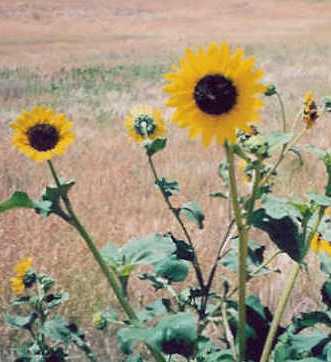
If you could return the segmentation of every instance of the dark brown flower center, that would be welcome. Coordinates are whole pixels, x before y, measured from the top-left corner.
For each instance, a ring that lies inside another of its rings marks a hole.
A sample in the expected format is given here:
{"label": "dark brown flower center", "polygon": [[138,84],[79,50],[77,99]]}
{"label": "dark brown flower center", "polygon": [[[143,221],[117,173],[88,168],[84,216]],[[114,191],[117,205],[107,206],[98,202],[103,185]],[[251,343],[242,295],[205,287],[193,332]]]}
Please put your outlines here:
{"label": "dark brown flower center", "polygon": [[39,151],[47,151],[53,149],[57,144],[59,140],[59,135],[58,131],[54,126],[47,124],[37,124],[29,129],[27,133],[28,139],[31,147]]}
{"label": "dark brown flower center", "polygon": [[222,75],[214,74],[212,75],[207,75],[200,79],[197,83],[194,89],[194,99],[196,103],[200,110],[208,114],[213,115],[220,115],[228,112],[235,106],[237,98],[237,90],[233,84],[231,80]]}

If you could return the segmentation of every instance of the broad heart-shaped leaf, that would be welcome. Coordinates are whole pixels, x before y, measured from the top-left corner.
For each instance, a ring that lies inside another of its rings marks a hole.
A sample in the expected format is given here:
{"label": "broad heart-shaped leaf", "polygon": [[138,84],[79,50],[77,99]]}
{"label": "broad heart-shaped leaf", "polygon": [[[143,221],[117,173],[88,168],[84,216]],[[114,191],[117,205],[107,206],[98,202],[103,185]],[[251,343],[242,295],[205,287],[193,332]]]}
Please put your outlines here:
{"label": "broad heart-shaped leaf", "polygon": [[38,317],[37,313],[34,312],[27,316],[22,317],[24,316],[6,314],[5,317],[5,322],[11,326],[13,327],[25,329],[30,329]]}
{"label": "broad heart-shaped leaf", "polygon": [[[272,217],[268,214],[266,209],[262,208],[255,211],[252,216],[250,221],[253,226],[266,232],[272,241],[277,245],[279,249],[288,254],[291,258],[297,262],[301,262],[305,256],[306,250],[306,244],[299,232],[298,226],[290,216],[286,216],[280,217],[277,215],[277,218]],[[272,215],[277,214],[275,210]],[[278,213],[282,215],[282,212]]]}
{"label": "broad heart-shaped leaf", "polygon": [[193,356],[196,350],[196,345],[198,336],[197,333],[197,322],[194,316],[188,313],[177,313],[177,314],[166,317],[160,320],[160,321],[153,329],[153,341],[158,348],[167,355],[178,354],[188,358]]}
{"label": "broad heart-shaped leaf", "polygon": [[133,353],[133,349],[137,342],[146,342],[150,343],[153,333],[152,329],[146,328],[148,327],[143,328],[133,327],[128,327],[124,328],[121,328],[117,333],[117,337],[121,351],[126,354],[130,354]]}
{"label": "broad heart-shaped leaf", "polygon": [[205,217],[201,208],[197,202],[193,201],[191,201],[183,204],[180,209],[180,212],[186,216],[189,220],[194,222],[198,227],[199,229],[203,229],[204,225],[203,224]]}
{"label": "broad heart-shaped leaf", "polygon": [[[248,245],[247,269],[249,275],[253,274],[258,267],[263,263],[263,257],[265,246],[258,245],[254,240],[249,240]],[[239,242],[238,238],[232,240],[234,248],[222,259],[220,263],[225,267],[229,268],[232,272],[238,272],[238,248]],[[270,270],[264,266],[257,275],[261,275],[268,272]]]}
{"label": "broad heart-shaped leaf", "polygon": [[163,259],[155,265],[155,272],[156,276],[166,279],[171,283],[174,282],[181,282],[185,280],[187,276],[189,271],[189,267],[187,262],[183,260],[179,259],[174,255]]}
{"label": "broad heart-shaped leaf", "polygon": [[169,235],[152,234],[145,237],[128,240],[128,243],[119,248],[111,243],[106,244],[100,251],[101,254],[105,261],[114,268],[123,276],[128,276],[134,269],[138,265],[148,265],[157,263],[169,256],[176,253],[176,246]]}
{"label": "broad heart-shaped leaf", "polygon": [[163,138],[159,138],[161,139],[156,139],[152,141],[147,141],[144,145],[146,152],[148,156],[152,156],[165,148],[167,143],[167,139]]}
{"label": "broad heart-shaped leaf", "polygon": [[162,191],[167,197],[169,197],[175,194],[180,191],[179,185],[177,181],[169,181],[163,177],[159,179],[155,182],[155,183]]}

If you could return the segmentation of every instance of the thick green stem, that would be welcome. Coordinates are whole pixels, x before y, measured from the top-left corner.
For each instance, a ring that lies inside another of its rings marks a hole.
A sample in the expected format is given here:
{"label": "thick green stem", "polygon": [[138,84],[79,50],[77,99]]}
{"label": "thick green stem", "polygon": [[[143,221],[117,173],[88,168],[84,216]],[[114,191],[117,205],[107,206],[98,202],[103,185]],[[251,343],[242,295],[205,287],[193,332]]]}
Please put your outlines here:
{"label": "thick green stem", "polygon": [[260,362],[267,362],[271,351],[274,339],[278,329],[278,327],[284,312],[293,288],[300,270],[300,265],[296,262],[292,269],[289,277],[288,282],[279,300],[274,316],[264,347]]}
{"label": "thick green stem", "polygon": [[[117,279],[113,271],[108,267],[97,248],[92,238],[81,223],[74,211],[70,201],[66,194],[62,194],[61,196],[70,217],[70,223],[78,232],[84,240],[106,278],[108,282],[115,294],[121,306],[128,317],[133,324],[139,326],[139,320],[135,312],[129,303],[122,289],[118,283]],[[161,353],[152,346],[148,345],[147,346],[153,355],[156,361],[165,362],[165,360]],[[54,167],[51,161],[47,161],[54,179],[58,188],[61,189],[61,184]]]}
{"label": "thick green stem", "polygon": [[225,147],[229,170],[229,176],[231,197],[233,210],[239,234],[239,310],[239,329],[238,333],[239,337],[239,362],[243,362],[245,360],[246,346],[246,336],[245,332],[246,322],[246,306],[245,302],[246,296],[246,286],[247,276],[246,263],[248,251],[248,229],[244,223],[239,204],[237,186],[235,174],[233,151],[230,145],[226,142]]}

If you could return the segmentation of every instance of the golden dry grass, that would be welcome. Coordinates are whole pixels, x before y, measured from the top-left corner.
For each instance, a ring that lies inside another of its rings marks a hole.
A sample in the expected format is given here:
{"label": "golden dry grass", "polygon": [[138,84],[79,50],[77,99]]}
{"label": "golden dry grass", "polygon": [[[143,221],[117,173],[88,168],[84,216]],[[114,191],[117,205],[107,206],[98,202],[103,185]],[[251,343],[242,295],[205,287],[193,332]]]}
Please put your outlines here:
{"label": "golden dry grass", "polygon": [[[164,97],[161,90],[162,82],[159,77],[176,55],[178,50],[188,44],[201,44],[213,34],[218,39],[229,38],[244,45],[249,54],[256,54],[259,63],[267,72],[267,81],[276,83],[288,107],[289,119],[293,119],[301,104],[304,91],[311,88],[318,97],[330,94],[331,75],[330,71],[331,47],[325,40],[331,35],[330,27],[326,28],[326,12],[331,6],[326,2],[282,1],[277,3],[269,1],[258,7],[257,2],[227,1],[222,9],[222,21],[210,10],[185,12],[185,4],[189,9],[194,2],[186,1],[173,9],[159,7],[150,1],[132,2],[135,6],[122,7],[117,4],[108,8],[105,1],[102,8],[110,11],[106,14],[83,1],[72,2],[71,7],[62,2],[57,2],[58,19],[50,14],[52,27],[47,26],[44,15],[51,11],[48,2],[31,1],[20,8],[18,2],[2,2],[0,6],[0,18],[9,20],[0,25],[11,36],[6,40],[0,40],[1,61],[0,82],[0,199],[5,198],[16,189],[27,191],[31,196],[37,197],[50,178],[45,165],[37,165],[26,159],[11,148],[9,124],[22,107],[29,107],[37,103],[46,102],[69,114],[74,119],[77,136],[77,142],[63,158],[56,160],[56,165],[62,175],[75,179],[77,183],[71,194],[73,202],[84,223],[101,246],[110,240],[120,244],[132,237],[155,232],[173,231],[179,236],[180,232],[155,188],[142,150],[128,140],[122,122],[126,109],[135,103],[147,100],[153,104],[162,104]],[[80,239],[67,225],[53,217],[44,219],[28,210],[20,210],[1,215],[0,222],[0,270],[3,307],[9,299],[8,280],[14,263],[21,257],[32,256],[36,267],[53,275],[58,281],[60,287],[70,292],[71,298],[63,310],[67,316],[82,323],[85,328],[91,329],[91,316],[93,312],[110,304],[117,308],[95,263]],[[200,144],[187,141],[185,132],[169,126],[169,148],[157,157],[157,165],[162,175],[179,181],[182,190],[176,201],[192,199],[199,201],[206,213],[206,225],[203,231],[192,230],[204,271],[208,270],[224,228],[225,206],[220,200],[211,199],[208,194],[221,188],[216,169],[223,156],[222,150],[215,146],[205,149]],[[304,153],[305,166],[299,169],[296,159],[291,156],[281,169],[282,176],[276,186],[278,194],[302,195],[313,188],[321,189],[325,180],[321,167]],[[286,319],[296,312],[312,308],[319,303],[319,285],[321,281],[316,258],[311,257],[310,274],[302,276],[292,296]],[[74,84],[68,80],[70,70],[58,70],[63,66],[69,68],[74,63],[79,64],[81,70],[100,65],[99,72],[116,64],[125,64],[115,81],[119,86],[105,88],[102,79],[92,76],[91,89],[85,89],[85,80],[81,78]],[[273,309],[290,265],[287,257],[279,257],[275,265],[286,273],[260,278],[251,288]],[[324,147],[330,147],[331,117],[325,119],[307,134],[300,144],[311,143]],[[135,279],[130,285],[130,295],[134,301],[146,300],[154,297],[153,291],[142,282]],[[279,114],[276,102],[268,98],[263,127],[276,130],[279,125]],[[91,37],[77,36],[93,16],[100,20],[91,26]],[[63,24],[69,24],[69,19],[73,23],[69,34],[63,35],[60,30]],[[203,34],[188,24],[201,20],[200,29],[204,29]],[[115,29],[110,39],[102,35],[103,26],[110,31]],[[0,327],[0,348],[8,331]],[[95,344],[107,349],[105,340],[93,338]],[[272,249],[264,235],[256,235],[260,241],[269,245],[268,252]],[[252,10],[251,24],[244,16],[247,10]],[[147,24],[145,33],[138,23],[139,19]],[[108,15],[117,21],[111,25],[106,22]],[[24,34],[27,27],[31,32],[30,42]],[[295,23],[298,13],[297,9],[302,9],[302,17]],[[24,69],[9,71],[14,67],[23,65]],[[218,2],[210,0],[208,10]],[[215,286],[220,287],[221,279],[217,278]],[[52,83],[60,87],[54,90],[50,87]],[[280,16],[273,19],[274,10]],[[311,34],[315,34],[314,40],[308,40]],[[132,71],[138,65],[139,73]],[[127,28],[126,39],[122,30]],[[144,50],[147,57],[140,58]],[[45,61],[45,51],[50,57]],[[55,38],[61,33],[64,38]]]}

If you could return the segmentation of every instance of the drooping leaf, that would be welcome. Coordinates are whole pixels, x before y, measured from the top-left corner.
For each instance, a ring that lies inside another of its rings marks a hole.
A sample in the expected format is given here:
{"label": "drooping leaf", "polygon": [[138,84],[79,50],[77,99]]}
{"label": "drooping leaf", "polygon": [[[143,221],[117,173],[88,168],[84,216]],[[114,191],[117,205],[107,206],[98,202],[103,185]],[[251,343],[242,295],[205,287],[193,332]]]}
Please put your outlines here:
{"label": "drooping leaf", "polygon": [[275,131],[266,136],[266,142],[268,143],[269,147],[269,152],[272,153],[277,149],[286,144],[290,141],[293,136],[292,133],[285,133],[277,131]]}
{"label": "drooping leaf", "polygon": [[307,250],[305,242],[299,232],[298,226],[290,216],[281,216],[284,212],[273,212],[273,215],[277,215],[277,218],[270,216],[265,209],[261,208],[254,212],[251,219],[251,224],[255,227],[264,231],[268,234],[271,240],[277,245],[279,249],[288,254],[291,258],[297,262],[301,262]]}
{"label": "drooping leaf", "polygon": [[170,233],[166,234],[169,235],[176,246],[176,250],[175,254],[178,259],[186,260],[189,261],[193,261],[195,257],[195,255],[194,248],[183,240],[177,239]]}
{"label": "drooping leaf", "polygon": [[189,220],[194,222],[198,227],[199,229],[203,229],[204,225],[203,224],[205,217],[201,208],[197,202],[193,201],[192,202],[188,202],[183,204],[180,209],[180,212],[186,216]]}
{"label": "drooping leaf", "polygon": [[323,195],[311,192],[309,193],[307,193],[309,200],[314,202],[318,205],[322,206],[326,206],[326,207],[331,205],[331,197],[330,197]]}

